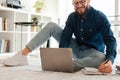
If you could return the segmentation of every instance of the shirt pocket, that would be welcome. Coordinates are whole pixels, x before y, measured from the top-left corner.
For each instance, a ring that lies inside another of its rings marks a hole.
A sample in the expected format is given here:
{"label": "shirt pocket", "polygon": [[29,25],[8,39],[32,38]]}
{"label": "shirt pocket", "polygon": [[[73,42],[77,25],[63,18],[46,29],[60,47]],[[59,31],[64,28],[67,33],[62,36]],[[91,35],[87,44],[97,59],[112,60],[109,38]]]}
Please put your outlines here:
{"label": "shirt pocket", "polygon": [[87,39],[89,39],[96,35],[97,35],[98,31],[96,26],[88,26],[84,28],[84,34]]}

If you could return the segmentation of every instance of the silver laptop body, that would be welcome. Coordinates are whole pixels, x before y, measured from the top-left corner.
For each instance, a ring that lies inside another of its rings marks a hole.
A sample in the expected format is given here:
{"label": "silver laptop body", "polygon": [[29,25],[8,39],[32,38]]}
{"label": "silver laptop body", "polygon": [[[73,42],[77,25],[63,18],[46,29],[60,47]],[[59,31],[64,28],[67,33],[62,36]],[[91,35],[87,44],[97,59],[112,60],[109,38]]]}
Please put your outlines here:
{"label": "silver laptop body", "polygon": [[73,72],[73,68],[72,55],[72,49],[70,48],[40,48],[40,53],[41,59],[42,69],[46,71],[51,71],[66,72]]}

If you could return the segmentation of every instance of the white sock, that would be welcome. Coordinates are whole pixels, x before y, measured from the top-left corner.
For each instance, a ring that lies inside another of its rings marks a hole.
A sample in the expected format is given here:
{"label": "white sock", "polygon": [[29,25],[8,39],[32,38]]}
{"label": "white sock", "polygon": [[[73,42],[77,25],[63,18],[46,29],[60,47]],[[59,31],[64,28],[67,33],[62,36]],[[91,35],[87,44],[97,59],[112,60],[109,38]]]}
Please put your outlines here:
{"label": "white sock", "polygon": [[4,60],[3,63],[4,65],[9,66],[18,66],[27,65],[28,64],[27,57],[27,56],[22,55],[21,52],[19,52],[10,58]]}

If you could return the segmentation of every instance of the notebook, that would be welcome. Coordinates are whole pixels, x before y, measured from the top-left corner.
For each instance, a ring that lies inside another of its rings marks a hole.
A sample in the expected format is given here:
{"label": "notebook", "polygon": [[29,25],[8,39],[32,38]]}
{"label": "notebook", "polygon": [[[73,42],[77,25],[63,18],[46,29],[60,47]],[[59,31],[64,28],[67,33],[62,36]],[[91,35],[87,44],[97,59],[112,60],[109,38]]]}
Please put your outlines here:
{"label": "notebook", "polygon": [[72,49],[70,48],[40,48],[40,52],[41,60],[42,69],[46,71],[50,71],[65,72],[74,72],[73,68],[72,55]]}
{"label": "notebook", "polygon": [[91,75],[104,75],[108,73],[106,73],[98,72],[98,69],[97,68],[89,67],[85,67],[83,70],[84,74]]}

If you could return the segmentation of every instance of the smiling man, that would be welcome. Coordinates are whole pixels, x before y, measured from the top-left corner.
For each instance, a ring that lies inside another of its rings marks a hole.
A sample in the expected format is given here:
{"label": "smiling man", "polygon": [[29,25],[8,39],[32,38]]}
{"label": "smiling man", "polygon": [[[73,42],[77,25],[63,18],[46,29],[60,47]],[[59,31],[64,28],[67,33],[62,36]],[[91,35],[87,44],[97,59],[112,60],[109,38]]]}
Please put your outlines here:
{"label": "smiling man", "polygon": [[[73,0],[73,4],[75,11],[73,12],[69,15],[64,29],[61,28],[56,24],[52,22],[48,23],[33,39],[29,42],[23,50],[19,52],[14,56],[12,58],[8,59],[3,62],[4,65],[12,66],[23,65],[27,64],[26,57],[26,55],[38,47],[52,36],[59,42],[59,47],[62,48],[66,48],[71,47],[73,51],[73,60],[74,70],[77,71],[78,71],[85,67],[93,67],[98,68],[100,72],[110,73],[112,70],[112,63],[113,63],[116,56],[116,40],[113,35],[113,33],[110,27],[111,26],[108,20],[104,14],[100,11],[95,9],[91,6],[88,4],[90,4],[90,0]],[[72,36],[74,33],[75,38],[72,38]]]}
{"label": "smiling man", "polygon": [[[87,66],[91,66],[95,67],[96,66],[98,67],[100,72],[104,72],[109,73],[112,71],[112,64],[114,61],[115,56],[116,58],[116,41],[114,37],[113,38],[113,33],[110,28],[110,24],[106,17],[103,13],[99,11],[94,9],[94,8],[89,5],[90,4],[90,0],[73,0],[73,4],[75,11],[69,15],[68,20],[67,20],[65,29],[63,31],[61,38],[60,47],[68,47],[71,39],[72,34],[76,35],[75,36],[75,40],[80,48],[83,48],[81,47],[85,46],[84,49],[78,50],[78,51],[75,55],[77,59],[74,61],[76,64],[76,66],[80,66],[82,65],[83,67]],[[104,53],[106,53],[105,55],[105,59],[104,57],[103,60],[99,58],[102,57],[97,55],[101,53],[99,53],[100,52]],[[90,48],[92,48],[98,51],[100,51],[99,52],[98,53],[90,50]],[[106,47],[106,52],[105,49],[105,45]],[[96,53],[96,54],[92,54],[92,53]],[[79,54],[79,58],[78,56]],[[96,57],[94,56],[96,55]]]}
{"label": "smiling man", "polygon": [[81,15],[85,15],[86,12],[89,7],[89,1],[91,0],[83,0],[77,1],[79,0],[73,0],[73,2],[74,8],[77,13]]}

